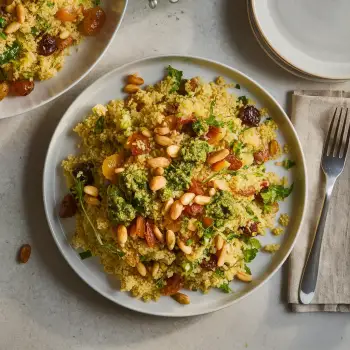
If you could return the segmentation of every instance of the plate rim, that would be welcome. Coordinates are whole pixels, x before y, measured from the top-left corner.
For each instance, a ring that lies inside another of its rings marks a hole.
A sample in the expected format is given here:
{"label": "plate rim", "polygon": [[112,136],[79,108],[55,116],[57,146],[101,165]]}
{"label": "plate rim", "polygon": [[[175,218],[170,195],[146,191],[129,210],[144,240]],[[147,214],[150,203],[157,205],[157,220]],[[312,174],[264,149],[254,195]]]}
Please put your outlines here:
{"label": "plate rim", "polygon": [[309,75],[328,80],[332,80],[338,82],[350,80],[350,75],[344,76],[336,76],[319,74],[314,72],[308,71],[299,66],[295,63],[293,63],[286,57],[278,51],[278,49],[271,41],[264,31],[257,15],[257,13],[256,6],[258,2],[255,0],[250,0],[252,11],[252,13],[254,17],[254,21],[258,27],[259,31],[264,39],[275,53],[283,60],[295,69],[303,73],[309,74]]}
{"label": "plate rim", "polygon": [[257,24],[255,17],[252,11],[252,0],[248,0],[247,3],[248,20],[253,34],[256,40],[267,56],[277,64],[277,65],[296,77],[310,81],[324,83],[342,83],[348,80],[341,80],[327,79],[312,75],[300,70],[299,69],[283,59],[269,44],[265,39],[265,38],[260,31],[258,25],[256,29],[253,24]]}
{"label": "plate rim", "polygon": [[15,112],[14,114],[10,114],[0,118],[0,120],[17,116],[33,111],[56,99],[66,93],[84,79],[96,66],[104,56],[107,51],[112,43],[123,21],[128,5],[129,0],[125,0],[125,5],[122,12],[121,11],[119,22],[116,27],[108,43],[99,56],[95,62],[89,67],[87,71],[74,82],[72,83],[63,90],[57,94],[53,96],[33,107],[29,107],[20,112]]}
{"label": "plate rim", "polygon": [[[45,214],[50,230],[52,236],[60,252],[67,263],[73,270],[85,283],[99,294],[114,303],[133,311],[154,316],[169,317],[189,317],[207,314],[213,312],[226,308],[246,298],[270,280],[286,261],[290,254],[299,236],[304,220],[307,207],[308,197],[308,186],[306,162],[304,153],[298,136],[295,129],[288,116],[278,101],[264,88],[257,82],[244,73],[230,66],[220,62],[200,56],[175,54],[165,54],[163,55],[155,55],[149,56],[118,66],[100,77],[82,91],[74,100],[67,109],[58,123],[52,136],[46,153],[42,179],[42,190]],[[120,70],[127,69],[128,66],[139,64],[158,59],[190,59],[204,61],[219,66],[242,76],[254,84],[268,96],[283,115],[286,122],[294,135],[297,144],[299,148],[302,162],[302,172],[304,175],[304,185],[303,208],[301,215],[300,223],[294,239],[285,255],[268,276],[256,286],[238,298],[221,305],[190,314],[186,313],[173,314],[169,312],[162,313],[157,311],[153,312],[143,309],[137,306],[127,305],[121,303],[111,297],[107,294],[88,282],[86,278],[79,273],[77,268],[69,260],[55,235],[53,226],[48,209],[49,207],[45,190],[46,180],[49,170],[48,166],[50,153],[54,147],[54,139],[57,137],[59,126],[65,122],[68,115],[74,108],[75,102],[91,88],[107,77],[114,74]]]}

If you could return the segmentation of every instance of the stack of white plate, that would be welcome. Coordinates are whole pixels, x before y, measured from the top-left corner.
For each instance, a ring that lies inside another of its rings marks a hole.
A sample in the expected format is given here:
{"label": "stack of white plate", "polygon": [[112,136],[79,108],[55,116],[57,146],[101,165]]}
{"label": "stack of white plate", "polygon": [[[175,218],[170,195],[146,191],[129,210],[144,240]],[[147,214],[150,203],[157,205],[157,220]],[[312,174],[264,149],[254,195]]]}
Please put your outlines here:
{"label": "stack of white plate", "polygon": [[251,27],[257,40],[266,53],[279,65],[294,75],[311,80],[330,82],[350,80],[350,46],[349,42],[350,24],[348,17],[350,13],[350,0],[337,0],[333,1],[325,0],[248,0],[248,13]]}

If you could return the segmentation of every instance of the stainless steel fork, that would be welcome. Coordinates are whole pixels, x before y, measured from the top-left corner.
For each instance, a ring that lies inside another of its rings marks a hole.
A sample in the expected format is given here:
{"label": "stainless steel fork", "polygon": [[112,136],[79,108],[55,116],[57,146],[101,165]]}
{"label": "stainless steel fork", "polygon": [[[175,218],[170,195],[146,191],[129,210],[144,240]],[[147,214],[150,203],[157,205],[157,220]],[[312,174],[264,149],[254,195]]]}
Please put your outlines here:
{"label": "stainless steel fork", "polygon": [[301,280],[299,294],[300,301],[304,304],[309,304],[312,300],[314,296],[316,288],[319,266],[322,239],[325,227],[330,200],[335,183],[337,179],[344,169],[350,138],[350,123],[347,118],[348,114],[348,108],[337,107],[335,110],[323,150],[321,165],[326,178],[326,192],[323,206],[314,239],[303,273]]}

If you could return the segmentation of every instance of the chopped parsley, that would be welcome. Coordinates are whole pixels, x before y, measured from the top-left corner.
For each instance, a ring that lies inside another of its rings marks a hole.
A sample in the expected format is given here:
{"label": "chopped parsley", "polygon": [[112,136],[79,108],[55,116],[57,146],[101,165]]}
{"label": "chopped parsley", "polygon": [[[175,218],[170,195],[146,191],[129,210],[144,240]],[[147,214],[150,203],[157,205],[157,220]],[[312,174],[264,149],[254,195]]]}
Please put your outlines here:
{"label": "chopped parsley", "polygon": [[0,28],[4,28],[6,24],[6,20],[4,18],[0,17]]}
{"label": "chopped parsley", "polygon": [[296,162],[293,161],[288,159],[286,159],[282,161],[282,166],[286,169],[288,170],[296,165]]}
{"label": "chopped parsley", "polygon": [[249,104],[248,103],[248,98],[245,96],[241,96],[236,99],[240,102],[241,102],[245,105]]}
{"label": "chopped parsley", "polygon": [[230,288],[228,283],[223,283],[223,284],[219,286],[219,290],[220,288],[224,293],[228,293],[232,292],[231,288]]}
{"label": "chopped parsley", "polygon": [[252,274],[250,268],[246,265],[245,264],[245,268],[246,274],[247,272],[250,276]]}
{"label": "chopped parsley", "polygon": [[5,40],[7,37],[5,33],[4,32],[0,32],[0,37]]}
{"label": "chopped parsley", "polygon": [[99,6],[101,2],[101,0],[93,0],[94,7],[95,6]]}
{"label": "chopped parsley", "polygon": [[79,253],[81,260],[82,260],[92,257],[92,254],[90,250],[89,250]]}
{"label": "chopped parsley", "polygon": [[240,141],[234,141],[232,147],[232,149],[235,154],[235,155],[239,155],[241,151],[244,146],[244,144]]}
{"label": "chopped parsley", "polygon": [[233,240],[235,238],[239,238],[240,236],[236,234],[232,233],[231,233],[226,237],[226,241],[229,242]]}
{"label": "chopped parsley", "polygon": [[215,116],[214,115],[214,109],[216,102],[214,99],[212,102],[211,100],[210,107],[209,116],[205,121],[207,125],[216,127],[220,127],[224,126],[224,123],[222,122],[217,121]]}
{"label": "chopped parsley", "polygon": [[261,197],[262,197],[264,204],[267,205],[283,200],[290,195],[293,189],[293,184],[288,188],[281,185],[271,185],[266,189],[260,192]]}
{"label": "chopped parsley", "polygon": [[174,82],[172,87],[169,92],[170,94],[179,90],[180,86],[182,80],[183,72],[175,69],[169,65],[167,69],[168,75],[169,76],[172,78],[173,78]]}
{"label": "chopped parsley", "polygon": [[159,288],[159,289],[164,287],[165,285],[165,283],[163,279],[158,279],[156,282],[156,287]]}
{"label": "chopped parsley", "polygon": [[192,239],[188,239],[186,242],[186,246],[191,246],[194,242],[194,240]]}
{"label": "chopped parsley", "polygon": [[55,4],[53,3],[55,2],[47,2],[47,6],[50,8],[53,8]]}
{"label": "chopped parsley", "polygon": [[14,60],[18,57],[20,50],[20,45],[16,40],[12,45],[11,47],[7,47],[7,49],[1,54],[0,55],[0,65],[6,64],[12,60]]}
{"label": "chopped parsley", "polygon": [[216,275],[222,278],[224,278],[224,271],[219,268],[216,268],[215,273]]}
{"label": "chopped parsley", "polygon": [[102,116],[98,118],[95,124],[94,132],[97,134],[99,134],[103,132],[104,128],[104,126],[105,120],[103,116]]}
{"label": "chopped parsley", "polygon": [[238,82],[235,86],[236,89],[241,89],[240,83],[239,85]]}
{"label": "chopped parsley", "polygon": [[261,245],[258,239],[254,238],[249,238],[246,242],[246,243],[248,247],[243,250],[244,261],[247,263],[251,262],[256,256],[261,247]]}
{"label": "chopped parsley", "polygon": [[39,31],[36,27],[32,27],[31,29],[31,33],[33,36],[37,36],[39,32]]}

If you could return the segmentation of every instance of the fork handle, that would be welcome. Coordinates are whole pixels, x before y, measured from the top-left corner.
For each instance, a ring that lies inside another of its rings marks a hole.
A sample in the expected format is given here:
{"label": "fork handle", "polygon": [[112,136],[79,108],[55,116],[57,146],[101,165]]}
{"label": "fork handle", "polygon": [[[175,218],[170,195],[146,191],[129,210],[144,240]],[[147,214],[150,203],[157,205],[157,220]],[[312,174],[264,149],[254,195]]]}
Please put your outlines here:
{"label": "fork handle", "polygon": [[305,265],[301,281],[299,293],[299,298],[302,304],[310,304],[314,296],[316,288],[321,250],[322,240],[326,223],[327,216],[330,202],[331,195],[334,187],[335,179],[329,180],[327,178],[327,182],[326,186],[327,190],[324,201],[323,206],[312,246]]}

